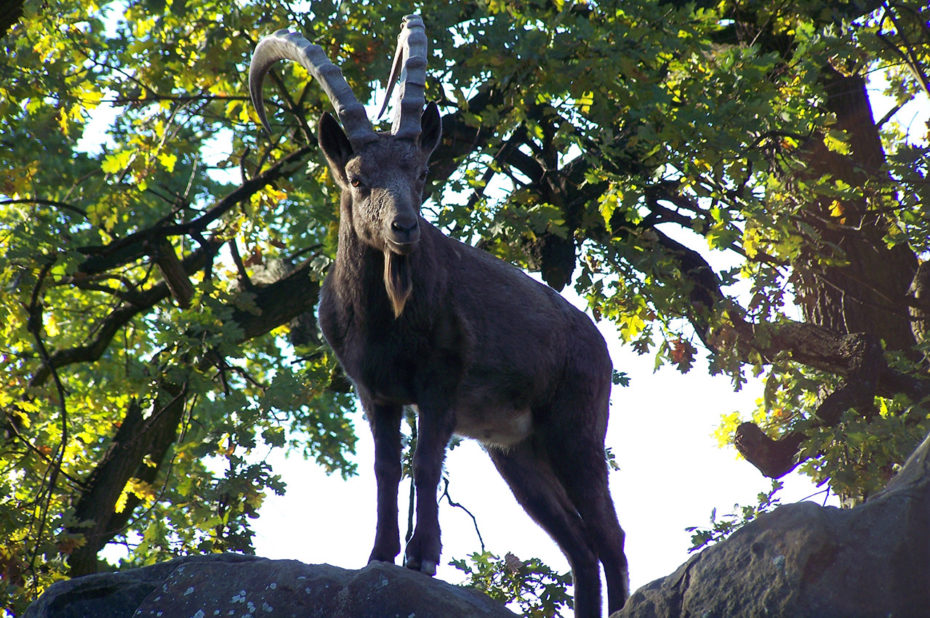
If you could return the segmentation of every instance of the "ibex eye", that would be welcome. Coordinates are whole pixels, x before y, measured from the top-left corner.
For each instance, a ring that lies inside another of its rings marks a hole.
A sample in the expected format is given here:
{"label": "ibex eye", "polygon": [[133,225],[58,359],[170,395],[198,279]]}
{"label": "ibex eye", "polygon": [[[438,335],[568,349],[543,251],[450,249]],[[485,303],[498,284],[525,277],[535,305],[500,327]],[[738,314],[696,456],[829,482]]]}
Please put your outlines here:
{"label": "ibex eye", "polygon": [[354,178],[350,180],[351,185],[354,187],[358,187],[362,184],[361,183],[360,179],[356,178]]}

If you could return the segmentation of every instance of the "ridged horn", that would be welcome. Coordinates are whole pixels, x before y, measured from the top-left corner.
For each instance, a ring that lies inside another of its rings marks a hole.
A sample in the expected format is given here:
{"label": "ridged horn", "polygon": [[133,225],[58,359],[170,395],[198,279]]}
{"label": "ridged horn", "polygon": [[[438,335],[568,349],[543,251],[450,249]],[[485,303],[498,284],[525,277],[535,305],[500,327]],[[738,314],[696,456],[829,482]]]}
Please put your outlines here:
{"label": "ridged horn", "polygon": [[379,114],[379,118],[387,105],[396,82],[400,77],[401,85],[397,95],[397,100],[391,132],[397,137],[412,140],[417,138],[421,131],[421,118],[425,104],[425,95],[424,91],[427,60],[427,40],[422,19],[419,15],[409,15],[404,17],[398,39],[392,70],[389,79],[383,105]]}
{"label": "ridged horn", "polygon": [[249,89],[252,102],[264,128],[270,134],[271,130],[267,120],[262,95],[262,86],[264,78],[273,64],[279,60],[289,60],[299,63],[318,81],[332,104],[351,144],[356,148],[377,138],[366,114],[364,106],[357,100],[339,68],[328,59],[322,49],[297,33],[283,29],[263,38],[256,47],[251,60],[249,72]]}

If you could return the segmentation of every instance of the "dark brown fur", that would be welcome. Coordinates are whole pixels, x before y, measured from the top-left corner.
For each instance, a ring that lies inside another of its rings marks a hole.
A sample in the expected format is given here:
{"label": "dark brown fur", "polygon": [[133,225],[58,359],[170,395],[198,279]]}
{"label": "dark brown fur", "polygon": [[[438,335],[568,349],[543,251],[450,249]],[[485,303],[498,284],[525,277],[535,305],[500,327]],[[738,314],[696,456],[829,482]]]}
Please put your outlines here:
{"label": "dark brown fur", "polygon": [[525,511],[553,537],[570,561],[574,575],[576,616],[600,615],[599,561],[605,568],[610,612],[622,607],[629,591],[623,536],[608,489],[604,445],[610,392],[611,364],[603,338],[589,318],[548,287],[537,282],[509,264],[445,236],[419,215],[427,161],[440,136],[439,112],[430,104],[422,116],[422,134],[415,142],[384,134],[355,151],[336,121],[325,114],[319,128],[319,141],[342,192],[337,258],[323,285],[320,313],[322,331],[356,386],[374,435],[379,519],[371,560],[392,562],[400,550],[398,519],[398,486],[401,476],[400,425],[403,405],[417,406],[419,430],[414,462],[414,480],[417,494],[415,530],[405,552],[405,565],[433,574],[440,556],[440,535],[436,496],[446,445],[454,433],[480,440]]}

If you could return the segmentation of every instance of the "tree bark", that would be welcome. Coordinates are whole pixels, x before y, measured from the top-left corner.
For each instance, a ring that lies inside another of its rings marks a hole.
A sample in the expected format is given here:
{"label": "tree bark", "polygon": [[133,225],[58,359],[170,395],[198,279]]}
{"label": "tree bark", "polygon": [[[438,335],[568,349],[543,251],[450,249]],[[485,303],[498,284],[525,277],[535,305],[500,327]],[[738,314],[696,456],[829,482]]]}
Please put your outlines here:
{"label": "tree bark", "polygon": [[[75,517],[79,523],[68,532],[82,534],[86,542],[70,555],[68,563],[71,577],[97,572],[97,553],[120,531],[132,510],[126,509],[117,514],[115,506],[129,479],[143,474],[144,460],[147,454],[161,467],[169,445],[175,440],[185,407],[187,386],[161,382],[162,391],[156,399],[151,415],[144,417],[137,401],[132,401],[110,447],[89,478],[75,505]],[[154,472],[147,475],[154,479]]]}
{"label": "tree bark", "polygon": [[11,27],[21,18],[22,15],[24,0],[0,0],[0,37],[5,36]]}
{"label": "tree bark", "polygon": [[[846,133],[850,150],[849,155],[829,150],[820,135],[814,137],[804,151],[802,171],[797,176],[812,185],[825,176],[861,190],[861,197],[846,199],[799,193],[795,198],[803,204],[799,218],[819,233],[820,238],[809,238],[810,257],[795,264],[798,298],[807,321],[842,334],[865,332],[877,337],[891,350],[909,350],[914,344],[906,298],[917,269],[918,259],[907,246],[902,244],[888,249],[883,238],[889,230],[890,221],[880,212],[879,200],[891,180],[883,170],[885,155],[873,120],[864,78],[858,75],[846,76],[827,66],[823,80],[827,96],[826,106],[837,118],[835,128]],[[820,265],[817,259],[830,244],[837,248],[836,257],[845,261],[843,265]]]}

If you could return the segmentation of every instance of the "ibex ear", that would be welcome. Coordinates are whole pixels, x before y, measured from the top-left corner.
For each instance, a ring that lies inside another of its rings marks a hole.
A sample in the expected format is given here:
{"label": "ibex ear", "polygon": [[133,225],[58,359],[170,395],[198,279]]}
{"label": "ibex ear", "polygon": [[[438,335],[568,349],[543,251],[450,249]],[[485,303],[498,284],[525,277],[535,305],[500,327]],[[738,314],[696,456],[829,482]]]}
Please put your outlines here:
{"label": "ibex ear", "polygon": [[430,102],[426,107],[421,118],[421,133],[419,137],[419,144],[421,149],[425,155],[429,156],[438,145],[440,140],[442,131],[440,114],[437,106],[435,102]]}
{"label": "ibex ear", "polygon": [[321,117],[318,127],[318,142],[339,185],[345,187],[348,183],[345,170],[345,166],[354,154],[352,147],[342,128],[334,117],[326,111]]}

